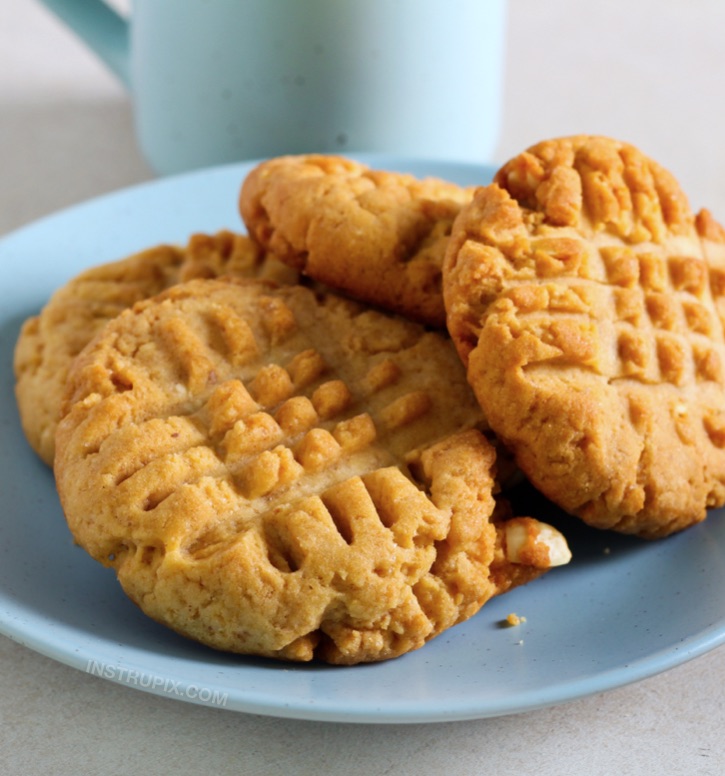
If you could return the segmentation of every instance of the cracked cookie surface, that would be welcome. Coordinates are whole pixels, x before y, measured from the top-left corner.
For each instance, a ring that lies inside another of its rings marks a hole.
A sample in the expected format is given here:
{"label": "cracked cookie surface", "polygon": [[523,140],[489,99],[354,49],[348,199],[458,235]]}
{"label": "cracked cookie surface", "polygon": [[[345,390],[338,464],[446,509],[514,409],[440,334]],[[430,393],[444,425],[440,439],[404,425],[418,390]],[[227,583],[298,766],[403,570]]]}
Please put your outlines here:
{"label": "cracked cookie surface", "polygon": [[408,321],[379,313],[334,295],[318,295],[305,288],[231,279],[190,281],[122,313],[81,353],[71,368],[57,440],[55,471],[61,501],[73,536],[95,559],[114,568],[125,591],[147,614],[183,634],[218,649],[292,660],[318,659],[345,664],[386,659],[419,647],[443,630],[473,615],[489,598],[568,560],[567,544],[558,532],[528,517],[500,521],[493,493],[495,452],[480,431],[481,413],[451,341]]}
{"label": "cracked cookie surface", "polygon": [[725,500],[725,350],[722,327],[725,260],[724,231],[705,210],[695,216],[674,177],[631,145],[601,137],[577,136],[542,142],[508,162],[456,220],[444,267],[444,290],[449,329],[468,370],[469,380],[492,428],[513,452],[519,466],[537,488],[559,505],[593,525],[652,538],[663,536],[703,520],[708,507],[721,506]]}
{"label": "cracked cookie surface", "polygon": [[259,165],[245,178],[240,195],[240,211],[250,235],[266,249],[314,280],[346,293],[355,298],[415,320],[443,328],[445,316],[441,287],[441,269],[452,222],[463,204],[471,200],[472,190],[433,178],[421,180],[406,174],[374,170],[360,163],[342,157],[319,155],[276,157]]}

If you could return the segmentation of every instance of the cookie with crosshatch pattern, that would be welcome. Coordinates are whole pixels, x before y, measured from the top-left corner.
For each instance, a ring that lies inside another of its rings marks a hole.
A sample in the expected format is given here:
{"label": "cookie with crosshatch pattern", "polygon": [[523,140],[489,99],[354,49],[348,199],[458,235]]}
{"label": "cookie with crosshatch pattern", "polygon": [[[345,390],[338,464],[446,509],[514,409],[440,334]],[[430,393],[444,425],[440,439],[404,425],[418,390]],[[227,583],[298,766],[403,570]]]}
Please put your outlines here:
{"label": "cookie with crosshatch pattern", "polygon": [[190,281],[121,314],[74,361],[58,435],[55,471],[61,501],[74,538],[96,559],[114,568],[126,593],[151,617],[196,640],[219,649],[292,660],[321,659],[342,665],[391,658],[420,646],[445,629],[473,615],[491,597],[569,560],[567,543],[554,528],[529,518],[502,519],[506,508],[494,501],[494,450],[479,429],[481,414],[452,343],[444,336],[330,294],[316,294],[307,288],[230,280]]}
{"label": "cookie with crosshatch pattern", "polygon": [[441,287],[441,269],[451,225],[461,206],[471,200],[472,190],[435,178],[418,179],[413,175],[374,169],[345,157],[312,154],[277,157],[260,163],[244,180],[240,194],[239,210],[251,237],[280,259],[312,279],[367,303],[434,326],[445,328],[445,315]]}
{"label": "cookie with crosshatch pattern", "polygon": [[245,235],[223,230],[213,234],[193,234],[185,245],[158,245],[123,259],[89,268],[73,278],[55,292],[39,314],[30,318],[24,323],[16,344],[14,362],[16,399],[24,432],[32,448],[49,466],[53,463],[58,412],[68,370],[73,359],[108,321],[136,302],[155,295],[173,284],[198,277],[214,277],[225,274],[296,279],[296,273],[271,257],[265,257],[259,247]]}
{"label": "cookie with crosshatch pattern", "polygon": [[541,142],[502,166],[490,186],[482,187],[456,220],[444,267],[444,290],[449,330],[467,367],[469,378],[491,427],[513,452],[520,468],[546,496],[592,525],[655,539],[704,520],[707,508],[721,506],[725,500],[725,404],[723,320],[725,281],[725,241],[723,230],[705,210],[694,216],[683,192],[672,175],[631,145],[602,137],[577,136]]}

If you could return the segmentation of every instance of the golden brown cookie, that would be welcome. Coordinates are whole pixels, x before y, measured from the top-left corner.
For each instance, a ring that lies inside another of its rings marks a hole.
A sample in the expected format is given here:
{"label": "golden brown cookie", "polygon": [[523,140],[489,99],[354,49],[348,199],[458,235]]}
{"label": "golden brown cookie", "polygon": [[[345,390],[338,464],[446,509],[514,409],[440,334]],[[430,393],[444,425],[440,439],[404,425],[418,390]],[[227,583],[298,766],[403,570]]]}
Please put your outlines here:
{"label": "golden brown cookie", "polygon": [[441,268],[452,222],[462,205],[470,200],[473,191],[436,179],[419,180],[410,175],[372,170],[365,165],[342,157],[317,155],[279,157],[262,163],[250,173],[243,184],[240,196],[240,211],[250,235],[267,250],[311,278],[366,302],[434,326],[445,327],[445,314],[441,289]]}
{"label": "golden brown cookie", "polygon": [[16,395],[24,431],[31,446],[46,463],[53,465],[54,439],[58,411],[68,369],[72,360],[106,322],[137,301],[153,296],[170,286],[188,279],[233,274],[242,276],[261,275],[280,280],[286,277],[293,281],[295,272],[271,258],[264,259],[257,245],[244,235],[222,231],[214,235],[198,234],[192,236],[186,246],[160,245],[121,260],[86,270],[57,291],[40,313],[24,322],[16,347],[14,363],[16,382]]}
{"label": "golden brown cookie", "polygon": [[468,376],[491,427],[513,452],[521,469],[546,496],[594,526],[659,538],[703,520],[707,509],[725,502],[725,396],[722,315],[725,286],[725,241],[722,230],[705,211],[694,218],[686,198],[672,175],[631,145],[600,137],[580,136],[542,142],[503,165],[492,185],[481,188],[456,221],[443,272],[449,330],[468,368]]}
{"label": "golden brown cookie", "polygon": [[482,416],[450,339],[335,296],[315,294],[307,288],[228,279],[191,281],[126,311],[110,323],[73,363],[57,439],[55,476],[68,523],[77,541],[97,560],[114,568],[125,591],[147,614],[183,634],[218,649],[295,660],[320,659],[345,664],[389,658],[417,648],[443,630],[474,614],[488,598],[568,560],[568,547],[558,531],[527,517],[494,523],[494,450],[477,428]]}

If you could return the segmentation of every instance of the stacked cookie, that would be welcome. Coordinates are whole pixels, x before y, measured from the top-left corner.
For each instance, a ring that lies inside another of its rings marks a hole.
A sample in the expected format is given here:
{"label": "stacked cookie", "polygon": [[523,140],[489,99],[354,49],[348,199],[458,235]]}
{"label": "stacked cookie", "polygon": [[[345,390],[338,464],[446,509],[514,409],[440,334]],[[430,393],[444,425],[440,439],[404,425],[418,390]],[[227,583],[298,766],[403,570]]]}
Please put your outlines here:
{"label": "stacked cookie", "polygon": [[704,520],[707,508],[725,503],[725,344],[723,340],[725,233],[706,210],[694,215],[678,183],[666,170],[630,145],[596,137],[575,137],[540,143],[502,167],[491,186],[481,188],[456,223],[444,266],[444,290],[450,330],[487,419],[532,483],[554,502],[594,526],[656,539]]}
{"label": "stacked cookie", "polygon": [[70,365],[83,348],[110,320],[139,301],[149,298],[178,283],[197,278],[211,278],[226,275],[244,277],[267,277],[283,282],[296,282],[297,274],[283,264],[263,255],[259,247],[245,235],[224,231],[214,235],[194,234],[186,246],[160,245],[121,260],[91,268],[80,274],[54,293],[39,315],[31,317],[23,324],[15,352],[16,396],[24,432],[31,446],[44,462],[52,466],[55,454],[55,435],[60,407]]}
{"label": "stacked cookie", "polygon": [[377,170],[333,156],[282,157],[258,165],[243,183],[239,207],[249,235],[195,235],[185,248],[160,247],[81,275],[55,294],[41,314],[24,325],[16,350],[17,397],[30,445],[54,468],[62,506],[74,537],[96,560],[115,569],[124,591],[151,617],[215,649],[279,658],[350,664],[401,656],[477,612],[486,601],[570,559],[562,534],[534,517],[514,516],[500,492],[510,457],[546,497],[594,526],[656,538],[702,520],[707,507],[723,504],[723,331],[720,313],[725,265],[725,236],[706,211],[695,217],[672,176],[631,146],[602,138],[576,137],[541,143],[502,167],[492,185],[474,189]]}

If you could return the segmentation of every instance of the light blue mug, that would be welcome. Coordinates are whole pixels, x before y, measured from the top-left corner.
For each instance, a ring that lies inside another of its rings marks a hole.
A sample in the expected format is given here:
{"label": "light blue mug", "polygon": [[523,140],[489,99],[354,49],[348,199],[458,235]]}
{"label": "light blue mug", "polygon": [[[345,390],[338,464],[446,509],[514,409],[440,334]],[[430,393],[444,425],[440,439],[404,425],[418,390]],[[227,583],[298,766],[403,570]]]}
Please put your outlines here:
{"label": "light blue mug", "polygon": [[505,28],[505,0],[135,0],[129,20],[99,0],[42,0],[98,54],[131,91],[139,147],[153,168],[163,174],[245,159],[304,152],[348,153],[369,151],[486,163],[492,160],[499,132]]}

